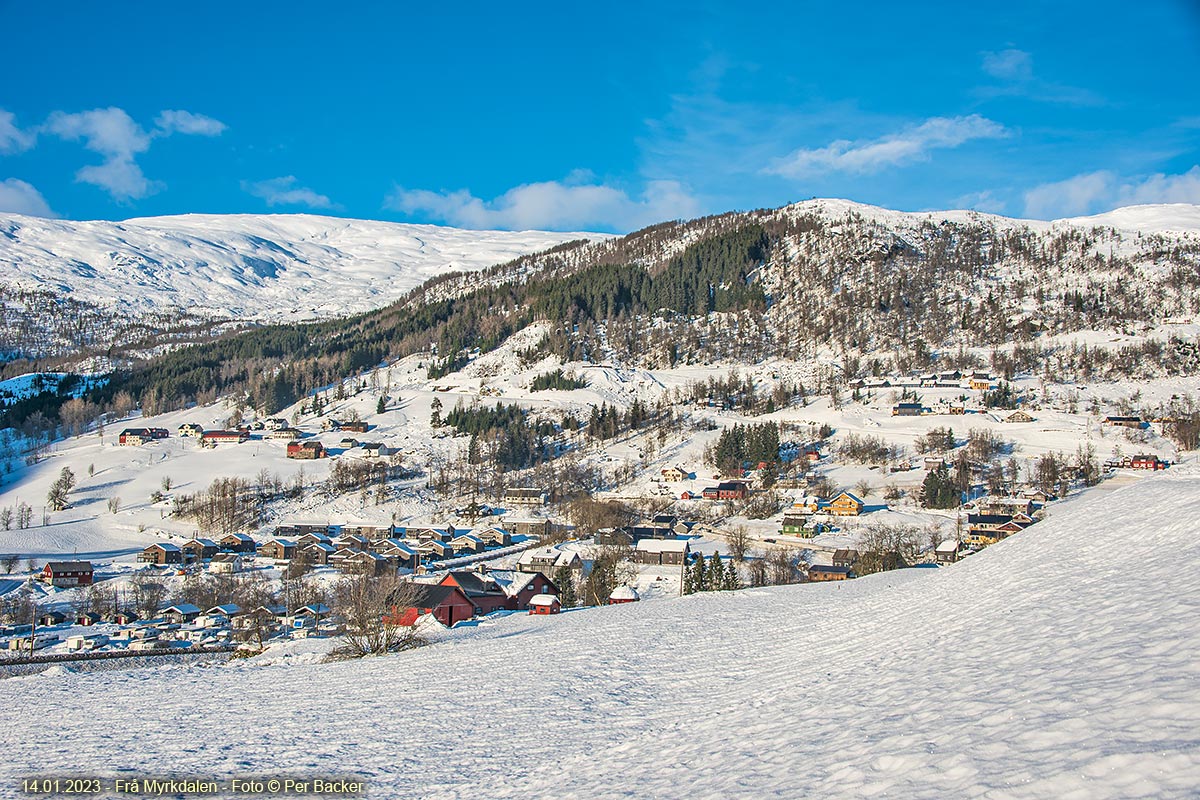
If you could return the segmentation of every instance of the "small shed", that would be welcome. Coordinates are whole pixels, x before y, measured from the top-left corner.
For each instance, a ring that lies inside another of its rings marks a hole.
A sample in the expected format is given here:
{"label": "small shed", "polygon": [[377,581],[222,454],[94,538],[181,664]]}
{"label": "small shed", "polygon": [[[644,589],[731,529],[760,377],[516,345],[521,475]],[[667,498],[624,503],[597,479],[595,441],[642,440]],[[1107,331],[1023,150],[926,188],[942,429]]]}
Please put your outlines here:
{"label": "small shed", "polygon": [[613,590],[609,597],[608,601],[609,605],[622,604],[636,602],[640,601],[640,596],[634,588],[627,585],[622,585]]}
{"label": "small shed", "polygon": [[556,614],[560,613],[562,607],[559,598],[550,594],[537,594],[530,599],[529,604],[529,613],[533,615],[543,615]]}

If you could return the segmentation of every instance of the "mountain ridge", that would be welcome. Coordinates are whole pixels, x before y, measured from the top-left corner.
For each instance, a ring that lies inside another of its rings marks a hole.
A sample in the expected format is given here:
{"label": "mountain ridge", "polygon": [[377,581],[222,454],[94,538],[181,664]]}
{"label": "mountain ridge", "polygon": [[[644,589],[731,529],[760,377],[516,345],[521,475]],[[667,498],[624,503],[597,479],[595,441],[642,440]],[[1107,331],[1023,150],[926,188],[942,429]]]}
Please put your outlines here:
{"label": "mountain ridge", "polygon": [[0,281],[20,289],[48,291],[133,314],[181,309],[203,317],[254,321],[287,318],[296,321],[362,312],[392,302],[426,279],[447,272],[476,270],[573,239],[604,236],[590,233],[471,231],[439,226],[335,218],[316,215],[189,215],[137,218],[116,222],[51,220],[0,213]]}

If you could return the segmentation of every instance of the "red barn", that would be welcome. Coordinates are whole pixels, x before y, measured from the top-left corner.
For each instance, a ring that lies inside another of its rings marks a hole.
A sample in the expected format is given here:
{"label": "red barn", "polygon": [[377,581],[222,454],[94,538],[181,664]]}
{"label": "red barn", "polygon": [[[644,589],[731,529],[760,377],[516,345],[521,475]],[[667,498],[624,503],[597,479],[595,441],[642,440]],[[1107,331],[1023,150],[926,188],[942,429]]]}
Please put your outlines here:
{"label": "red barn", "polygon": [[394,624],[410,626],[416,623],[417,618],[425,614],[431,614],[439,622],[449,627],[458,622],[469,619],[475,615],[475,606],[457,586],[449,586],[425,584],[412,584],[415,591],[414,596],[408,605],[392,605],[384,621]]}
{"label": "red barn", "polygon": [[93,568],[90,561],[71,561],[67,562],[50,562],[45,565],[40,576],[41,580],[57,587],[87,586],[93,584]]}
{"label": "red barn", "polygon": [[293,441],[287,445],[286,454],[286,458],[297,459],[319,459],[325,457],[325,452],[323,446],[320,442],[297,442]]}

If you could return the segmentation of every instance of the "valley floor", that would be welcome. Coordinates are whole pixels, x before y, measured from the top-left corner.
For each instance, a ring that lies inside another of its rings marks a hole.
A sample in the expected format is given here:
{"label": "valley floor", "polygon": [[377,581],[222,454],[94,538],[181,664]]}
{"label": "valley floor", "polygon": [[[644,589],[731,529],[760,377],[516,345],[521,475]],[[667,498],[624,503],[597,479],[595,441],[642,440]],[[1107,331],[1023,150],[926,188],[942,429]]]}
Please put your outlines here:
{"label": "valley floor", "polygon": [[1194,579],[1200,544],[1200,470],[1186,464],[1165,475],[1066,503],[1046,521],[957,565],[886,573],[848,582],[707,594],[541,617],[517,615],[484,622],[454,638],[413,652],[352,663],[200,666],[74,674],[62,669],[0,682],[6,751],[0,795],[15,796],[18,777],[36,774],[171,774],[181,776],[362,775],[372,796],[459,798],[887,797],[1038,798],[1194,797],[1200,782],[1200,585]]}

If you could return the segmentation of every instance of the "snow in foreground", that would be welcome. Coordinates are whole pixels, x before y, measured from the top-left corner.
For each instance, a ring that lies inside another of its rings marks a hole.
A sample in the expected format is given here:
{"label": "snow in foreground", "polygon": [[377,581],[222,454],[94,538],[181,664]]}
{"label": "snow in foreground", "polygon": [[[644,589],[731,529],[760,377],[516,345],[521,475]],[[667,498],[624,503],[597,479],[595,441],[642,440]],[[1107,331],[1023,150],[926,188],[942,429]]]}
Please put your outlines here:
{"label": "snow in foreground", "polygon": [[261,774],[365,775],[373,796],[460,797],[873,797],[1192,797],[1200,783],[1200,584],[1194,579],[1200,552],[1200,470],[1186,466],[1114,491],[1099,490],[1055,508],[1050,519],[957,565],[870,577],[851,582],[703,595],[539,618],[512,616],[464,630],[446,642],[413,653],[349,664],[301,663],[32,676],[3,681],[7,753],[0,793],[14,793],[16,776],[28,773],[132,772],[233,776]]}

